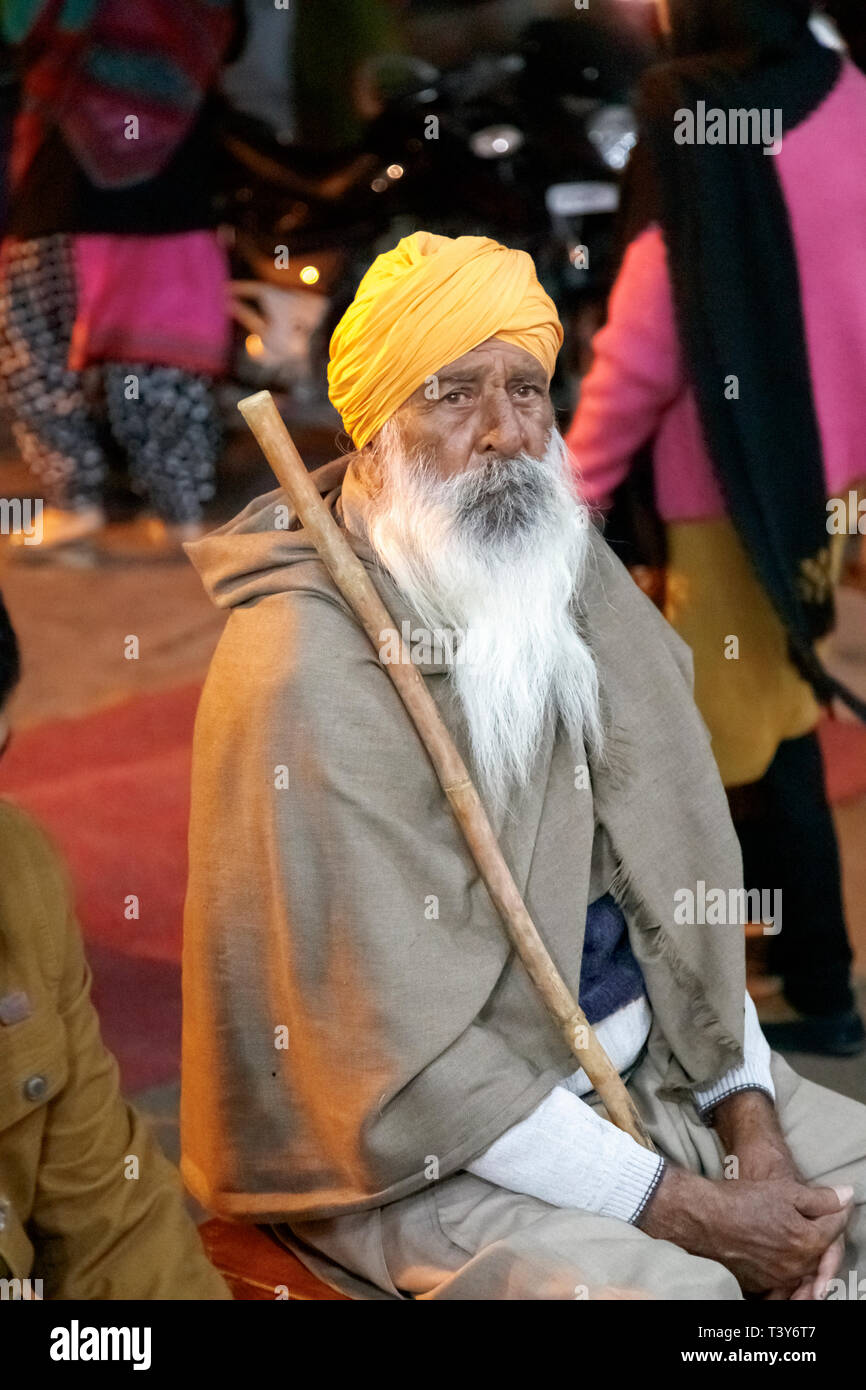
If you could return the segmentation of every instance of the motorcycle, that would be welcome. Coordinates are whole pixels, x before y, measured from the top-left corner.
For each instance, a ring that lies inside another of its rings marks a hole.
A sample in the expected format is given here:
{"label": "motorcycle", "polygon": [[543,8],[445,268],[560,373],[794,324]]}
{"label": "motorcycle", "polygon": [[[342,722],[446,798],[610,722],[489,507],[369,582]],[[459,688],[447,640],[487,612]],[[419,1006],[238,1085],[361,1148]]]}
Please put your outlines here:
{"label": "motorcycle", "polygon": [[377,61],[372,76],[380,107],[359,149],[330,157],[284,146],[266,124],[237,112],[227,112],[222,217],[232,246],[234,311],[240,334],[235,371],[243,389],[265,386],[290,395],[294,409],[326,417],[324,384],[328,339],[373,257],[419,227],[447,235],[482,234],[529,251],[564,320],[569,344],[553,384],[555,402],[563,408],[573,402],[574,382],[609,289],[613,230],[620,178],[636,135],[627,95],[638,74],[654,55],[651,42],[616,24],[598,0],[593,18],[532,23],[513,53],[478,56],[444,73],[418,57],[390,56]]}

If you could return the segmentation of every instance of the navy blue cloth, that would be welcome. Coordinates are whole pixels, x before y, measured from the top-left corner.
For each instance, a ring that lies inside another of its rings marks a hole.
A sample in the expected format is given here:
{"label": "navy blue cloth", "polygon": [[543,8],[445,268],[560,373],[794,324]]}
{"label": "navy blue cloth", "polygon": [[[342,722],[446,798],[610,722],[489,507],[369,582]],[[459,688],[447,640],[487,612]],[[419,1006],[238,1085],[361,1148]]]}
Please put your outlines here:
{"label": "navy blue cloth", "polygon": [[625,918],[614,898],[608,893],[589,905],[587,912],[579,991],[579,1003],[591,1025],[599,1022],[625,1005],[641,997],[645,992],[644,980],[638,963],[632,952]]}

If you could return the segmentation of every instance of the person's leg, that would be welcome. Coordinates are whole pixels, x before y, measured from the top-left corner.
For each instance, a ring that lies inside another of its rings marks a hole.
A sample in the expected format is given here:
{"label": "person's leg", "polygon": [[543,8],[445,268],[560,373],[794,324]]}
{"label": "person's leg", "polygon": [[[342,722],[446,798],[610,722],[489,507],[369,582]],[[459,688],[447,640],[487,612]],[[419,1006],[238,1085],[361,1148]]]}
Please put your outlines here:
{"label": "person's leg", "polygon": [[212,379],[207,375],[191,373],[182,368],[141,363],[107,363],[104,372],[108,413],[113,436],[127,451],[131,478],[136,489],[148,496],[158,515],[171,527],[186,527],[202,522],[203,504],[213,496],[221,433]]}
{"label": "person's leg", "polygon": [[782,742],[765,776],[731,803],[743,854],[745,886],[749,889],[781,890],[782,926],[778,936],[768,937],[768,966],[772,973],[782,975],[786,999],[801,1014],[823,1018],[848,1014],[855,1005],[850,980],[851,951],[845,923],[838,849],[825,787],[821,751],[816,733]]}
{"label": "person's leg", "polygon": [[[432,1234],[424,1250],[442,1250],[441,1267],[448,1272],[436,1282],[424,1287],[436,1274],[429,1260],[423,1264],[414,1245],[406,1242],[385,1208],[383,1214],[384,1248],[392,1279],[398,1286],[413,1281],[415,1297],[421,1300],[553,1300],[602,1301],[656,1299],[668,1301],[740,1300],[743,1296],[733,1275],[717,1262],[690,1255],[669,1242],[654,1240],[629,1223],[570,1208],[553,1207],[536,1199],[502,1189],[464,1172],[433,1186],[428,1196]],[[465,1261],[456,1271],[447,1262],[448,1247]]]}
{"label": "person's leg", "polygon": [[487,1300],[736,1300],[743,1297],[733,1276],[718,1263],[690,1255],[667,1242],[655,1241],[628,1223],[569,1208],[557,1208],[538,1199],[503,1189],[463,1170],[401,1200],[374,1211],[321,1221],[293,1224],[291,1247],[317,1276],[354,1298],[382,1297],[382,1293],[424,1301]]}
{"label": "person's leg", "polygon": [[[416,1298],[658,1298],[666,1300],[740,1299],[743,1295],[734,1276],[718,1262],[692,1256],[665,1241],[654,1240],[626,1223],[557,1207],[489,1185],[464,1172],[433,1186],[427,1194],[427,1230],[419,1221],[417,1197],[412,1220],[401,1230],[400,1203],[383,1210],[383,1245],[393,1282],[412,1281]],[[827,1296],[832,1299],[866,1297],[866,1106],[803,1079],[775,1052],[772,1067],[780,1124],[800,1172],[810,1185],[854,1187],[855,1210],[849,1227],[844,1261]],[[661,1101],[657,1095],[670,1053],[659,1034],[627,1086],[657,1147],[675,1163],[715,1180],[722,1178],[724,1156],[715,1131],[702,1124],[691,1106]],[[446,1273],[442,1281],[423,1291],[432,1274],[425,1260],[435,1249]],[[455,1271],[451,1262],[462,1252],[469,1258]]]}
{"label": "person's leg", "polygon": [[[539,1199],[501,1188],[462,1170],[373,1212],[291,1226],[294,1233],[316,1251],[380,1289],[424,1300],[576,1300],[660,1299],[671,1300],[738,1300],[743,1295],[734,1276],[717,1262],[690,1255],[669,1242],[654,1240],[629,1223],[573,1209],[555,1207]],[[670,1049],[655,1029],[645,1056],[628,1079],[628,1087],[659,1150],[676,1163],[712,1177],[721,1175],[721,1153],[714,1132],[688,1118],[683,1108],[657,1098],[670,1058]],[[326,1265],[310,1263],[313,1272],[331,1282]],[[360,1296],[337,1275],[333,1283],[352,1296]],[[593,1093],[586,1101],[601,1104]]]}
{"label": "person's leg", "polygon": [[[734,1276],[721,1263],[693,1256],[666,1241],[654,1240],[628,1223],[546,1203],[490,1184],[470,1173],[458,1172],[408,1197],[369,1213],[292,1226],[315,1250],[379,1288],[423,1300],[590,1299],[739,1300],[743,1295]],[[829,1296],[848,1296],[852,1270],[866,1278],[866,1118],[864,1106],[802,1079],[775,1053],[772,1062],[780,1122],[798,1167],[808,1183],[854,1186],[857,1209],[849,1230],[845,1264]],[[657,1027],[652,1031],[645,1056],[630,1077],[627,1086],[658,1149],[675,1164],[717,1181],[724,1175],[724,1154],[715,1131],[701,1122],[692,1106],[661,1100],[658,1094],[670,1062],[671,1051]],[[320,1277],[329,1278],[325,1266],[311,1266]],[[600,1104],[593,1092],[586,1103]]]}
{"label": "person's leg", "polygon": [[107,462],[85,394],[81,373],[69,369],[66,363],[75,312],[75,279],[69,239],[61,234],[24,241],[10,239],[3,243],[3,262],[0,280],[0,394],[12,417],[13,434],[50,507],[70,512],[99,514]]}

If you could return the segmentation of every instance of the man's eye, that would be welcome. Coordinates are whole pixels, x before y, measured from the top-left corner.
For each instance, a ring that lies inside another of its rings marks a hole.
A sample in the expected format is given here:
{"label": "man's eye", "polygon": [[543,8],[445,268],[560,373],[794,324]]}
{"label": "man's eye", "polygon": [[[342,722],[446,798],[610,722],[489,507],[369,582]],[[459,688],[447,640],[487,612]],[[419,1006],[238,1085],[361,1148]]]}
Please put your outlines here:
{"label": "man's eye", "polygon": [[527,393],[537,395],[541,394],[540,388],[537,386],[529,383],[525,383],[516,388],[515,394]]}
{"label": "man's eye", "polygon": [[464,389],[456,389],[447,393],[442,399],[453,403],[457,403],[468,398],[469,393]]}

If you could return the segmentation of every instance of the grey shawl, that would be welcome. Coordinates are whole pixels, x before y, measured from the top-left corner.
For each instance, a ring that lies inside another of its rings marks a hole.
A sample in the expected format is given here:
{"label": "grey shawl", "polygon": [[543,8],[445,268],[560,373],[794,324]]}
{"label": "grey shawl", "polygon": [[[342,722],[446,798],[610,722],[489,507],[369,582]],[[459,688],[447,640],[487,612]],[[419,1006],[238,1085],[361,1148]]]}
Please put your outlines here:
{"label": "grey shawl", "polygon": [[[286,529],[286,497],[279,490],[253,501],[235,520],[187,549],[216,605],[231,610],[202,694],[195,734],[183,974],[182,1171],[200,1202],[226,1216],[261,1221],[316,1219],[391,1202],[463,1166],[533,1108],[576,1064],[512,951],[415,730],[375,653],[301,529]],[[595,816],[605,825],[618,861],[615,884],[655,1016],[674,1053],[662,1094],[682,1101],[742,1060],[744,955],[741,926],[678,925],[674,919],[677,889],[741,887],[741,858],[706,730],[692,699],[691,654],[593,530],[592,561],[579,596],[580,621],[601,669],[608,733],[608,759],[584,777],[585,752],[549,722],[526,788],[491,819],[518,885],[561,974],[577,997]],[[466,734],[444,665],[418,664],[470,770]],[[397,624],[414,617],[364,540],[349,536]],[[338,460],[313,475],[334,508],[347,460]]]}

